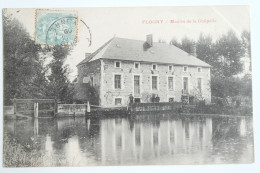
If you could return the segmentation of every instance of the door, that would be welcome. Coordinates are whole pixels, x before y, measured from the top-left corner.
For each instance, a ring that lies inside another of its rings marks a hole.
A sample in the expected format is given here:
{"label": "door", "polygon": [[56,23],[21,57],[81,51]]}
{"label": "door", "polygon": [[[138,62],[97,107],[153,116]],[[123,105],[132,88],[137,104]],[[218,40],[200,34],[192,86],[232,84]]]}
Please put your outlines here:
{"label": "door", "polygon": [[134,97],[140,97],[140,76],[139,75],[135,75],[134,78]]}

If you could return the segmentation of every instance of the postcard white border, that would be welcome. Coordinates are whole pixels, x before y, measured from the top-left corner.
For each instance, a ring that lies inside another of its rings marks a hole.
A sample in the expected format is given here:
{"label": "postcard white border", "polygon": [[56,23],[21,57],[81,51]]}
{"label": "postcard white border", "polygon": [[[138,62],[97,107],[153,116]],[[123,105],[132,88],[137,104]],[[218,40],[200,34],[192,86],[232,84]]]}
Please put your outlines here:
{"label": "postcard white border", "polygon": [[[197,0],[196,2],[193,0],[176,0],[172,1],[168,0],[127,0],[98,0],[94,1],[70,0],[60,1],[62,0],[29,0],[25,1],[9,0],[1,0],[1,8],[36,8],[69,7],[112,7],[135,6],[190,6],[223,5],[249,5],[251,12],[251,28],[253,73],[253,102],[254,112],[253,116],[254,120],[254,135],[255,157],[255,163],[251,164],[221,165],[182,165],[160,166],[123,166],[81,167],[73,168],[75,167],[35,168],[2,168],[2,157],[0,157],[0,172],[12,173],[17,172],[35,173],[36,172],[40,173],[47,172],[52,173],[59,171],[64,173],[79,172],[93,172],[97,173],[102,172],[111,172],[115,173],[126,172],[145,172],[154,173],[160,172],[205,173],[212,172],[213,173],[225,172],[229,173],[231,172],[242,173],[246,172],[255,173],[259,172],[260,168],[260,126],[258,125],[260,122],[260,108],[258,104],[260,103],[260,92],[257,88],[260,88],[260,80],[258,80],[257,74],[260,74],[260,58],[260,52],[257,51],[260,44],[260,23],[259,21],[260,17],[260,1],[256,0],[238,0],[234,1],[230,0]],[[2,126],[3,122],[3,118],[0,118],[0,137],[1,143],[0,152],[2,156],[2,150],[3,130]],[[3,99],[3,77],[1,76],[0,94]],[[2,43],[2,16],[0,19],[1,41]],[[3,72],[3,61],[0,61],[1,69]],[[3,49],[1,45],[1,55],[3,55]],[[1,107],[3,106],[3,101],[1,98]]]}

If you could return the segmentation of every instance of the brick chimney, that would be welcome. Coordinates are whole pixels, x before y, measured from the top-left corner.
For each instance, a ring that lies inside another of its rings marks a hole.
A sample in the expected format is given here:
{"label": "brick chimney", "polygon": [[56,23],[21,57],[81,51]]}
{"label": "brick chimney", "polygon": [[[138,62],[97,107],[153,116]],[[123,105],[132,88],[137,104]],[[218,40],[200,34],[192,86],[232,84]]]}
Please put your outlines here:
{"label": "brick chimney", "polygon": [[147,44],[151,47],[153,46],[153,36],[154,35],[150,34],[146,36],[146,40]]}

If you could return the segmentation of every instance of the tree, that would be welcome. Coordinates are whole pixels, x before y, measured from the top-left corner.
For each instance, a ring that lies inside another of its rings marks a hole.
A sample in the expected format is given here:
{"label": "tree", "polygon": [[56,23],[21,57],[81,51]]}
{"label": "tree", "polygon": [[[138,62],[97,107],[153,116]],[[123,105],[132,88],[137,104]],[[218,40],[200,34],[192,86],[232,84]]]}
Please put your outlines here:
{"label": "tree", "polygon": [[210,35],[206,36],[205,36],[201,33],[198,40],[196,44],[196,52],[197,58],[201,59],[201,60],[206,62],[212,65],[214,64],[215,58],[213,58],[213,48],[212,37]]}
{"label": "tree", "polygon": [[189,39],[185,36],[182,40],[181,42],[181,46],[182,50],[183,50],[188,53],[195,56],[196,51],[195,51],[194,47],[195,49],[195,43],[194,41]]}
{"label": "tree", "polygon": [[235,97],[233,96],[238,96],[240,94],[241,84],[240,80],[238,78],[230,77],[221,78],[219,77],[213,77],[211,80],[211,88],[212,94],[213,96],[222,97],[222,98],[228,96]]}
{"label": "tree", "polygon": [[252,98],[252,80],[251,75],[245,75],[241,80],[241,86],[240,91],[241,95],[246,96]]}
{"label": "tree", "polygon": [[194,41],[189,39],[185,36],[184,39],[183,37],[180,44],[175,37],[172,38],[170,42],[170,45],[173,45],[177,47],[190,54],[195,56],[196,53],[195,48],[195,43]]}
{"label": "tree", "polygon": [[3,42],[4,64],[4,104],[10,104],[12,99],[15,97],[18,98],[32,98],[45,95],[41,87],[45,84],[45,78],[43,70],[42,61],[41,57],[39,55],[39,51],[41,50],[41,46],[36,44],[30,37],[28,33],[19,21],[14,18],[6,13],[3,13]]}
{"label": "tree", "polygon": [[214,42],[213,44],[212,37],[209,35],[206,36],[201,33],[197,42],[196,43],[196,52],[197,58],[198,58],[207,63],[211,65],[212,66],[211,71],[214,77],[216,74],[220,72],[219,70],[220,64],[218,60],[218,56],[216,53],[216,47]]}
{"label": "tree", "polygon": [[170,42],[170,45],[173,45],[181,49],[182,49],[182,45],[179,43],[175,37],[173,37]]}
{"label": "tree", "polygon": [[248,58],[249,56],[250,62],[250,70],[252,69],[251,58],[251,41],[250,32],[246,31],[243,31],[241,35],[242,43],[243,49],[244,47],[245,54]]}
{"label": "tree", "polygon": [[73,93],[73,89],[70,84],[68,77],[69,72],[69,68],[68,65],[64,65],[67,56],[69,55],[70,49],[68,46],[60,45],[55,45],[52,49],[52,54],[53,58],[49,65],[48,65],[51,71],[51,73],[48,77],[49,83],[47,96],[50,98],[53,98],[61,100],[63,102],[68,102],[66,103],[72,102],[74,91]]}
{"label": "tree", "polygon": [[237,37],[234,32],[230,30],[227,34],[228,35],[222,35],[222,37],[217,40],[215,46],[215,55],[218,60],[219,63],[217,68],[220,73],[219,72],[220,77],[230,77],[237,74],[242,71],[242,65],[239,58],[243,57],[245,52],[242,46],[241,42]]}
{"label": "tree", "polygon": [[186,37],[182,38],[181,44],[174,38],[171,40],[170,45],[174,45],[191,54],[195,56],[205,62],[211,65],[211,87],[212,95],[215,96],[221,97],[242,95],[251,96],[250,78],[244,78],[241,80],[234,78],[234,74],[235,75],[242,71],[242,65],[239,59],[244,56],[246,52],[249,57],[251,56],[250,47],[250,33],[246,31],[242,32],[241,39],[240,41],[234,32],[230,30],[227,34],[224,34],[215,42],[212,41],[212,37],[209,35],[206,36],[201,33],[197,42],[196,42]]}

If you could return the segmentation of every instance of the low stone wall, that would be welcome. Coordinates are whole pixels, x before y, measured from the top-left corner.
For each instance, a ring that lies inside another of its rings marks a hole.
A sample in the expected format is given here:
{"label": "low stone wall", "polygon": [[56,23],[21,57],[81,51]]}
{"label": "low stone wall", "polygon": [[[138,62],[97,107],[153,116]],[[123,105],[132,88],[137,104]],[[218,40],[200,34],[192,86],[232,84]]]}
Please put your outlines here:
{"label": "low stone wall", "polygon": [[58,106],[57,110],[58,116],[74,116],[85,115],[85,114],[87,110],[87,104],[58,104]]}
{"label": "low stone wall", "polygon": [[5,106],[3,107],[4,113],[3,111],[4,115],[13,115],[14,113],[14,107],[12,106]]}
{"label": "low stone wall", "polygon": [[132,112],[145,112],[162,111],[169,111],[174,110],[178,111],[177,110],[182,108],[182,103],[176,102],[172,103],[168,102],[162,102],[158,103],[136,103],[130,104],[129,109]]}

